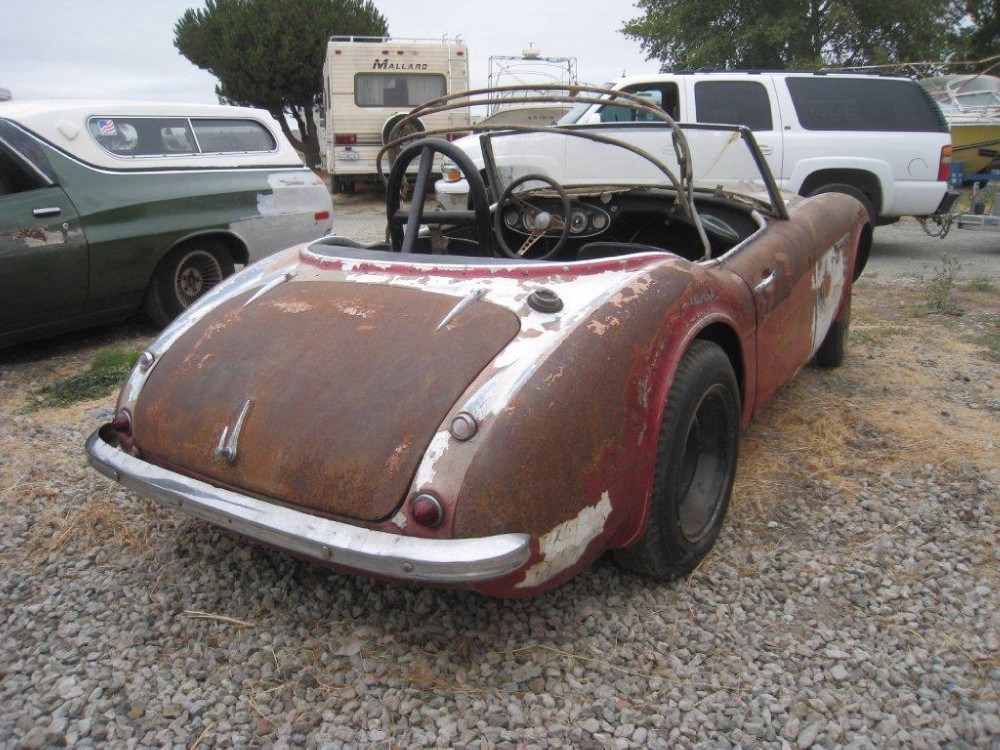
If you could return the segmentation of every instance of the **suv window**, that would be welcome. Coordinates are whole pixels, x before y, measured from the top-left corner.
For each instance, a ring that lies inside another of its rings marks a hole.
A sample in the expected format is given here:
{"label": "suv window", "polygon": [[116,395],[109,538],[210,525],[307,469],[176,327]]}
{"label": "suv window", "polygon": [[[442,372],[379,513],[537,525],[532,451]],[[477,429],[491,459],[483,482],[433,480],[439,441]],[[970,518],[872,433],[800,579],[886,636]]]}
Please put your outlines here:
{"label": "suv window", "polygon": [[768,131],[774,129],[770,103],[766,88],[761,83],[754,81],[702,81],[695,84],[696,118],[698,122],[737,125],[743,125],[755,131]]}
{"label": "suv window", "polygon": [[360,107],[390,106],[395,107],[414,107],[435,98],[443,96],[447,93],[445,76],[441,74],[393,74],[361,73],[355,75],[355,102]]}
{"label": "suv window", "polygon": [[910,81],[866,79],[830,78],[819,77],[788,77],[786,81],[800,124],[807,130],[926,132],[942,132],[941,122],[933,104],[920,86]]}
{"label": "suv window", "polygon": [[99,145],[113,154],[121,156],[157,156],[177,154],[214,153],[240,153],[250,151],[274,151],[276,143],[271,133],[261,124],[253,120],[221,119],[190,120],[185,118],[143,117],[92,117],[88,122],[88,129]]}
{"label": "suv window", "polygon": [[[676,120],[679,115],[679,97],[678,88],[675,83],[665,83],[661,84],[649,84],[624,88],[623,91],[635,95],[664,110],[669,115]],[[599,110],[601,122],[657,121],[658,119],[629,107],[620,105],[605,105]]]}

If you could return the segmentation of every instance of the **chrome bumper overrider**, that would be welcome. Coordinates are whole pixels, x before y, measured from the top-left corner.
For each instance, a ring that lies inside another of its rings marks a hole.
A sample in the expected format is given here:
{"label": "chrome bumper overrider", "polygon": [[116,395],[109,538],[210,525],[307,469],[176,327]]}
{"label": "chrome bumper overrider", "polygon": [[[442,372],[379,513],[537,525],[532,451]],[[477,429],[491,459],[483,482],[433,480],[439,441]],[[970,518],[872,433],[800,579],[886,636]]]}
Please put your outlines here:
{"label": "chrome bumper overrider", "polygon": [[319,561],[392,578],[450,584],[494,580],[515,571],[529,559],[529,537],[525,534],[506,534],[480,538],[435,540],[403,536],[359,527],[315,516],[220,488],[153,465],[131,456],[106,442],[95,431],[86,442],[90,464],[102,474],[166,505],[178,508],[188,514],[249,537]]}

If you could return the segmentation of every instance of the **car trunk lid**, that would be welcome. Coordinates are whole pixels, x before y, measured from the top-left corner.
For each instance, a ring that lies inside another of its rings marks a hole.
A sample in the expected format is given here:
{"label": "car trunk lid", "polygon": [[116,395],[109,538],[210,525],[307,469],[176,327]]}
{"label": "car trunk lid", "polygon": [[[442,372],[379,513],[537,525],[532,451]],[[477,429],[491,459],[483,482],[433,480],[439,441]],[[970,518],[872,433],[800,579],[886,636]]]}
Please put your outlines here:
{"label": "car trunk lid", "polygon": [[463,300],[456,296],[385,285],[308,280],[286,283],[247,303],[248,294],[228,301],[196,324],[166,352],[150,374],[134,414],[135,442],[147,460],[232,488],[331,515],[373,522],[388,517],[403,500],[427,446],[463,391],[520,330],[519,320],[511,311],[486,301],[468,305],[441,325]]}

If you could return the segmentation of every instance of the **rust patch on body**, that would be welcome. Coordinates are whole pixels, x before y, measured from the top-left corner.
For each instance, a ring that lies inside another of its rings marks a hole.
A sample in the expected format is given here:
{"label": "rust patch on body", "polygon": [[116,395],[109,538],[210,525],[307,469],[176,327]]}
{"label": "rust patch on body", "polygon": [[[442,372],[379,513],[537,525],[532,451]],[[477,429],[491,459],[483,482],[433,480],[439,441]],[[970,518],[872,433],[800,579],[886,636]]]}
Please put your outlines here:
{"label": "rust patch on body", "polygon": [[[268,303],[243,307],[244,297],[227,302],[212,321],[197,324],[166,353],[151,373],[135,416],[135,442],[151,462],[169,464],[220,483],[325,514],[373,521],[388,518],[401,503],[428,444],[463,391],[520,329],[516,315],[489,302],[476,305],[446,331],[434,333],[439,320],[456,304],[453,296],[378,285],[363,286],[340,282],[302,281],[289,283],[269,292]],[[231,465],[214,460],[213,453],[223,427],[231,424],[242,403],[252,398],[255,403],[239,438],[239,458]],[[343,314],[344,307],[367,311],[365,333],[357,331],[357,316]]]}

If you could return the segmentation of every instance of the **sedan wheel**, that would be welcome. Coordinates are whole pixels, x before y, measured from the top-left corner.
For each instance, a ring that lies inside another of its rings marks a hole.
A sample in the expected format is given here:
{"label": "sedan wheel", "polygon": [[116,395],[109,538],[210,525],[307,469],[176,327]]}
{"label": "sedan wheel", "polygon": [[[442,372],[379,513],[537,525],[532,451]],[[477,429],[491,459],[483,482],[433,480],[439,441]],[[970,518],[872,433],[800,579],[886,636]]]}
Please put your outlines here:
{"label": "sedan wheel", "polygon": [[221,281],[223,277],[223,270],[220,262],[211,252],[195,249],[185,255],[178,266],[174,290],[178,300],[186,307],[190,305],[206,291]]}
{"label": "sedan wheel", "polygon": [[205,293],[234,271],[234,263],[228,250],[219,242],[189,243],[173,249],[161,262],[154,273],[147,291],[144,307],[146,313],[157,324],[165,326]]}

